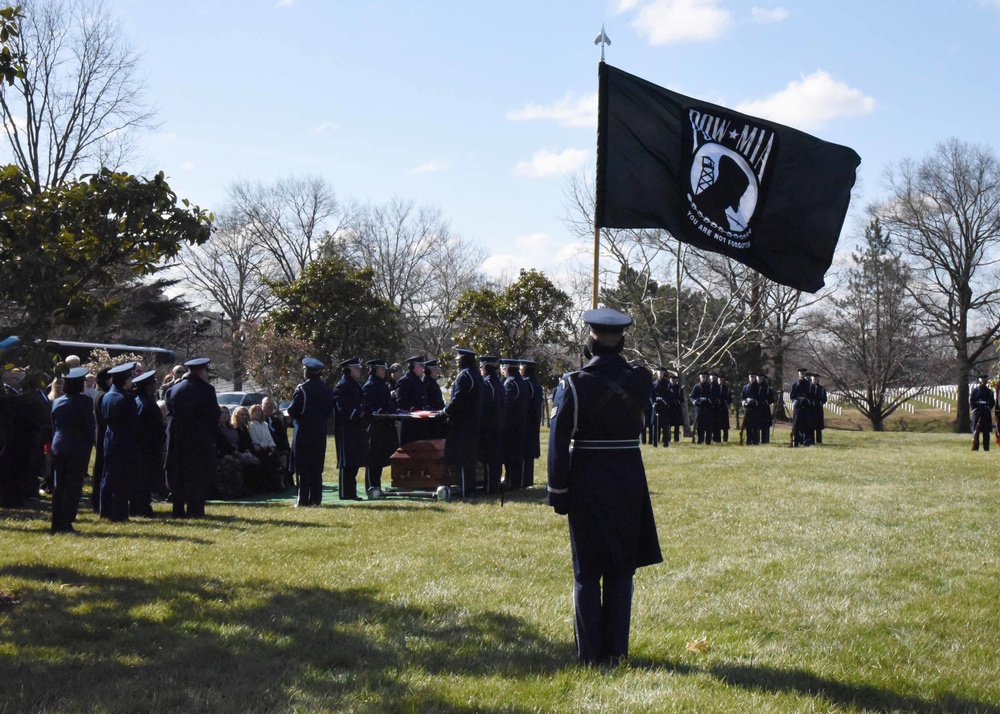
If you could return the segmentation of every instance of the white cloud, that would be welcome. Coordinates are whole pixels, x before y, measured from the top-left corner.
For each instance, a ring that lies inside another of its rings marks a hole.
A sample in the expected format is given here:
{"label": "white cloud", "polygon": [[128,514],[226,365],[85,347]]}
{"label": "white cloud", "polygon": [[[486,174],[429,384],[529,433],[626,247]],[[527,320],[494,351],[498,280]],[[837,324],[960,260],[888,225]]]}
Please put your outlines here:
{"label": "white cloud", "polygon": [[569,264],[577,262],[582,252],[587,250],[587,246],[574,242],[560,244],[551,236],[543,232],[537,232],[526,235],[518,236],[503,245],[509,249],[507,252],[493,254],[482,263],[481,268],[487,275],[495,279],[505,278],[516,279],[519,269],[534,269],[542,271],[551,279],[555,280],[569,269]]}
{"label": "white cloud", "polygon": [[596,91],[578,96],[568,93],[563,97],[548,105],[529,103],[521,109],[507,112],[506,119],[513,121],[540,120],[552,120],[565,127],[581,127],[592,128],[596,126],[597,120],[598,96]]}
{"label": "white cloud", "polygon": [[450,168],[447,164],[433,160],[412,169],[410,173],[414,175],[428,173],[442,172]]}
{"label": "white cloud", "polygon": [[619,14],[626,12],[635,8],[638,4],[640,0],[617,0],[615,10],[616,13]]}
{"label": "white cloud", "polygon": [[188,160],[181,164],[180,168],[184,171],[189,171],[193,170],[196,166],[196,162]]}
{"label": "white cloud", "polygon": [[777,23],[786,20],[790,14],[788,10],[782,7],[765,8],[757,7],[753,7],[751,11],[754,22],[761,23]]}
{"label": "white cloud", "polygon": [[823,70],[818,70],[789,83],[786,88],[763,99],[747,101],[735,106],[738,111],[787,124],[799,128],[816,128],[835,118],[846,116],[858,116],[870,113],[874,109],[875,100],[861,91],[836,80]]}
{"label": "white cloud", "polygon": [[274,7],[278,8],[285,7],[289,6],[293,4],[294,0],[279,0],[275,3]]}
{"label": "white cloud", "polygon": [[634,28],[653,45],[660,45],[686,41],[700,41],[714,39],[722,35],[732,22],[732,17],[729,11],[718,7],[717,0],[654,0],[640,8],[632,23]]}
{"label": "white cloud", "polygon": [[330,129],[335,130],[340,125],[327,121],[318,125],[314,130],[316,134],[322,133]]}
{"label": "white cloud", "polygon": [[514,169],[514,174],[535,178],[559,176],[574,172],[583,165],[589,154],[588,150],[580,149],[567,149],[557,154],[547,149],[542,149],[534,154],[530,161],[519,161]]}

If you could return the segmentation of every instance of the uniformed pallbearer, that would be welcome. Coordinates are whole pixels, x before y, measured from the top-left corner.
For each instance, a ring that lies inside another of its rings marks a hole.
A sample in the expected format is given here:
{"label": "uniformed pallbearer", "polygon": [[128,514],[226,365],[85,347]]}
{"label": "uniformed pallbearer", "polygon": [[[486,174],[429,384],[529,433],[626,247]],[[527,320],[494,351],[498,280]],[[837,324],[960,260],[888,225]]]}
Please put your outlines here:
{"label": "uniformed pallbearer", "polygon": [[460,371],[456,377],[452,389],[450,403],[443,409],[447,418],[444,460],[458,475],[463,497],[473,497],[476,491],[476,466],[478,460],[483,391],[483,379],[476,369],[476,354],[471,350],[462,347],[456,348],[456,365]]}
{"label": "uniformed pallbearer", "polygon": [[302,360],[305,381],[296,387],[288,412],[294,423],[293,439],[291,450],[291,471],[298,474],[298,493],[296,505],[300,507],[320,505],[322,498],[322,476],[325,459],[327,439],[327,426],[334,409],[333,390],[321,379],[325,365],[315,358],[307,357]]}
{"label": "uniformed pallbearer", "polygon": [[370,418],[374,415],[388,415],[396,412],[396,405],[392,398],[390,385],[386,379],[387,367],[384,359],[372,359],[366,363],[370,369],[370,376],[362,387],[365,403],[365,411],[368,418],[367,432],[368,442],[368,451],[366,469],[366,494],[373,488],[381,488],[381,477],[383,469],[390,464],[390,458],[398,446],[398,436],[395,422],[389,419]]}
{"label": "uniformed pallbearer", "polygon": [[363,389],[358,380],[360,376],[361,364],[359,358],[352,358],[339,363],[342,375],[333,390],[335,421],[335,438],[339,479],[339,500],[360,500],[357,491],[357,474],[367,461],[367,439]]}
{"label": "uniformed pallbearer", "polygon": [[978,376],[978,385],[970,391],[970,406],[972,410],[973,437],[972,450],[979,450],[979,441],[981,436],[984,451],[989,451],[990,441],[992,434],[992,411],[996,404],[993,392],[987,384],[988,375],[984,374]]}
{"label": "uniformed pallbearer", "polygon": [[593,357],[582,370],[564,375],[555,396],[556,415],[550,427],[548,498],[556,513],[568,515],[574,572],[575,627],[578,656],[585,663],[615,662],[627,656],[634,570],[662,561],[639,444],[644,414],[652,389],[651,373],[643,366],[630,366],[622,356],[625,328],[633,323],[630,317],[612,309],[597,309],[584,312],[584,321],[592,328],[586,344]]}

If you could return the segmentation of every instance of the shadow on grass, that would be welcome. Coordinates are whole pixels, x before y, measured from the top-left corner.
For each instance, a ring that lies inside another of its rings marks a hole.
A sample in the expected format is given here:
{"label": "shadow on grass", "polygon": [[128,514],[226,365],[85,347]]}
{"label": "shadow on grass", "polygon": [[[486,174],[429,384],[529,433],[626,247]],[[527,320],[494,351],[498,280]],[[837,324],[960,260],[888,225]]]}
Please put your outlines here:
{"label": "shadow on grass", "polygon": [[707,667],[668,661],[633,658],[628,664],[633,669],[660,669],[683,675],[708,674],[729,686],[775,694],[788,693],[820,698],[839,707],[853,707],[875,714],[892,714],[896,712],[907,712],[915,714],[1000,714],[999,706],[948,695],[936,700],[927,700],[864,684],[852,684],[822,677],[804,670],[787,670],[751,665],[719,664]]}
{"label": "shadow on grass", "polygon": [[0,711],[199,711],[354,710],[473,711],[447,697],[440,679],[429,681],[427,675],[450,678],[475,677],[531,678],[561,670],[574,661],[571,646],[544,638],[530,623],[496,611],[474,615],[445,606],[418,607],[383,601],[370,589],[336,591],[319,588],[293,588],[275,592],[268,582],[230,583],[202,576],[177,576],[143,581],[85,573],[69,568],[11,565],[0,569],[0,579],[17,579],[22,604],[0,621],[4,646],[0,652]]}

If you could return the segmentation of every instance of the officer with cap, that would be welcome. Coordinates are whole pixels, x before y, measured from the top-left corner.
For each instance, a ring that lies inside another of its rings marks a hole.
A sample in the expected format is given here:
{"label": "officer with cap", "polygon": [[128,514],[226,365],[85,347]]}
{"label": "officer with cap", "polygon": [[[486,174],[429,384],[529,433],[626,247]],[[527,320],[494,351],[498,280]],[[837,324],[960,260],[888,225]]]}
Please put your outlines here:
{"label": "officer with cap", "polygon": [[792,432],[790,444],[794,447],[812,445],[812,428],[810,416],[811,401],[810,396],[810,385],[807,374],[809,370],[801,366],[798,370],[798,381],[792,384],[789,393],[789,397],[793,404],[791,428]]}
{"label": "officer with cap", "polygon": [[366,493],[370,493],[370,489],[381,488],[381,475],[384,468],[389,465],[391,456],[398,447],[398,436],[395,422],[391,420],[370,418],[374,415],[387,415],[396,413],[396,407],[391,395],[390,384],[386,381],[387,365],[384,359],[372,359],[366,363],[370,369],[369,377],[362,388],[365,406],[365,411],[368,416],[367,432],[368,450],[365,471]]}
{"label": "officer with cap", "polygon": [[723,373],[719,373],[718,378],[719,400],[717,415],[716,433],[717,437],[721,436],[721,443],[727,443],[730,429],[730,408],[732,404],[732,393],[727,381],[727,376]]}
{"label": "officer with cap", "polygon": [[680,428],[685,425],[683,406],[685,400],[684,389],[680,384],[678,375],[672,373],[667,376],[669,382],[665,399],[667,406],[666,413],[667,417],[664,428],[664,446],[669,439],[671,428],[673,432],[673,440],[676,444],[680,439]]}
{"label": "officer with cap", "polygon": [[744,409],[743,423],[742,423],[746,445],[759,445],[761,428],[759,407],[760,391],[760,386],[756,372],[750,371],[748,375],[748,382],[741,389],[740,402]]}
{"label": "officer with cap", "polygon": [[[427,409],[427,400],[426,389],[422,380],[424,356],[416,355],[406,359],[407,369],[397,382],[395,390],[397,408],[399,412],[407,412],[422,411]],[[427,438],[427,433],[424,422],[414,419],[406,419],[401,422],[400,433],[400,446],[404,445],[413,441]]]}
{"label": "officer with cap", "polygon": [[825,427],[825,421],[824,406],[828,399],[827,389],[819,381],[820,375],[814,372],[809,372],[810,386],[810,401],[812,402],[811,423],[814,444],[819,445],[823,443],[823,431]]}
{"label": "officer with cap", "polygon": [[152,507],[152,493],[162,491],[163,475],[163,447],[165,434],[162,413],[156,399],[157,386],[154,369],[132,378],[137,410],[137,440],[139,452],[138,477],[134,491],[130,499],[130,515],[150,517],[154,515]]}
{"label": "officer with cap", "polygon": [[768,382],[767,376],[762,373],[758,373],[757,377],[759,384],[759,397],[758,404],[759,422],[761,426],[761,435],[760,433],[761,444],[768,444],[770,440],[771,429],[773,425],[773,417],[772,410],[777,398],[775,391]]}
{"label": "officer with cap", "polygon": [[220,412],[215,389],[208,381],[209,358],[195,358],[183,363],[189,371],[167,391],[168,432],[167,471],[171,495],[173,517],[203,517],[208,487],[216,472],[216,437]]}
{"label": "officer with cap", "polygon": [[333,390],[335,419],[335,437],[339,482],[339,500],[361,500],[357,493],[357,474],[367,461],[367,440],[363,390],[359,381],[361,366],[359,358],[350,358],[339,363],[342,376]]}
{"label": "officer with cap", "polygon": [[499,491],[502,478],[503,456],[503,436],[506,420],[506,404],[503,384],[498,375],[499,357],[492,355],[484,355],[479,358],[480,374],[483,380],[483,395],[481,401],[481,411],[478,460],[484,465],[484,491],[488,494],[493,494]]}
{"label": "officer with cap", "polygon": [[650,436],[649,443],[654,447],[658,446],[662,436],[663,446],[668,448],[670,443],[669,428],[669,421],[667,411],[667,403],[669,384],[667,376],[668,370],[663,366],[658,366],[656,370],[656,378],[653,383],[653,391],[651,399],[651,407],[648,418],[649,422],[648,429]]}
{"label": "officer with cap", "polygon": [[644,367],[629,365],[622,355],[625,328],[633,323],[629,316],[612,309],[594,309],[582,316],[591,329],[585,352],[593,357],[581,370],[563,375],[555,396],[555,416],[551,424],[548,472],[548,501],[557,513],[568,515],[575,581],[574,592],[576,640],[579,660],[587,664],[615,663],[627,656],[635,569],[662,561],[639,443],[644,414],[652,389],[651,373]]}
{"label": "officer with cap", "polygon": [[[423,381],[426,398],[427,410],[440,413],[445,407],[442,390],[437,380],[440,375],[440,367],[437,359],[432,359],[423,363],[424,372],[422,381]],[[427,438],[434,439],[446,438],[446,427],[441,419],[434,419],[427,422],[426,426]]]}
{"label": "officer with cap", "polygon": [[511,358],[500,359],[501,370],[504,377],[503,383],[506,417],[503,435],[504,467],[506,483],[509,490],[516,490],[523,487],[524,444],[528,409],[527,391],[519,374],[519,360]]}
{"label": "officer with cap", "polygon": [[714,412],[712,402],[712,386],[709,380],[710,373],[702,370],[699,374],[699,382],[695,384],[690,393],[690,401],[695,410],[695,428],[698,444],[711,444],[714,432]]}
{"label": "officer with cap", "polygon": [[100,484],[103,476],[104,462],[104,441],[106,430],[102,409],[102,402],[105,395],[110,391],[112,382],[109,372],[110,368],[102,368],[96,375],[98,393],[94,403],[96,430],[94,466],[92,481],[91,508],[96,513],[100,514]]}
{"label": "officer with cap", "polygon": [[477,485],[476,477],[482,408],[481,403],[484,390],[482,378],[476,369],[476,354],[470,349],[456,347],[456,365],[459,370],[452,387],[450,403],[443,410],[447,418],[444,459],[451,470],[458,475],[463,497],[468,498],[475,495]]}
{"label": "officer with cap", "polygon": [[88,372],[87,368],[78,367],[69,370],[63,380],[63,395],[55,400],[52,406],[52,418],[54,433],[51,448],[54,485],[52,499],[51,533],[76,532],[73,527],[95,437],[95,419],[92,399],[83,393],[85,378]]}
{"label": "officer with cap", "polygon": [[979,448],[980,435],[984,451],[989,451],[991,434],[993,429],[992,422],[992,411],[996,404],[994,394],[987,384],[988,374],[980,374],[978,378],[978,385],[970,391],[970,404],[973,414],[973,435],[972,450],[976,452]]}
{"label": "officer with cap", "polygon": [[139,455],[137,436],[137,408],[131,389],[135,362],[127,362],[109,369],[113,385],[102,401],[102,413],[106,428],[104,444],[104,466],[100,494],[100,517],[116,522],[126,522],[129,515],[129,499],[138,478],[137,464]]}
{"label": "officer with cap", "polygon": [[302,507],[320,505],[322,500],[322,475],[324,467],[327,441],[327,426],[334,409],[333,390],[322,380],[323,363],[313,357],[307,357],[302,360],[305,381],[296,387],[287,411],[294,423],[293,438],[291,450],[291,470],[298,475],[298,493],[296,506]]}
{"label": "officer with cap", "polygon": [[526,488],[534,486],[535,482],[534,475],[535,460],[540,458],[540,430],[543,412],[544,392],[535,374],[536,363],[529,359],[521,359],[520,364],[520,374],[526,395],[526,411],[523,466],[522,471],[522,485]]}

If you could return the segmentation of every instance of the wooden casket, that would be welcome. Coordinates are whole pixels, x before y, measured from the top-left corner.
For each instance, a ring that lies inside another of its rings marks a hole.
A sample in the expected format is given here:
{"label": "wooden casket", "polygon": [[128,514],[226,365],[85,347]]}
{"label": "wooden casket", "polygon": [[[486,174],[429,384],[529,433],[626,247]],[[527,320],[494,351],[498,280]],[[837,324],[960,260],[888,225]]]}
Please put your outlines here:
{"label": "wooden casket", "polygon": [[444,464],[445,439],[431,439],[409,442],[398,449],[390,456],[391,478],[392,488],[407,489],[435,489],[439,486],[453,486],[456,482],[450,476]]}

